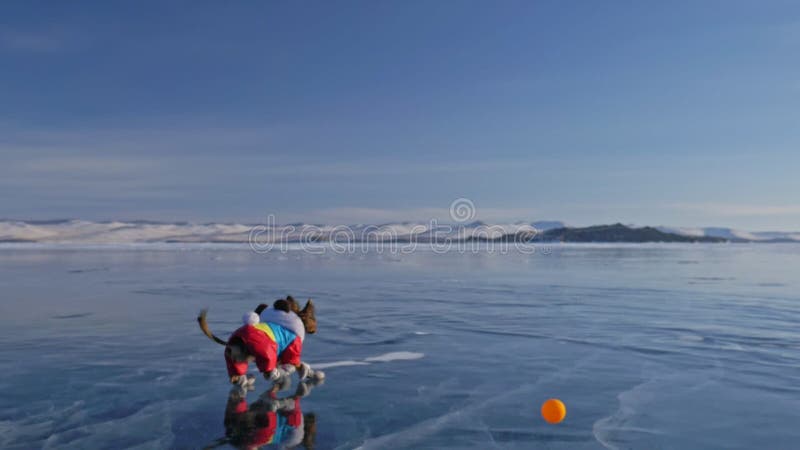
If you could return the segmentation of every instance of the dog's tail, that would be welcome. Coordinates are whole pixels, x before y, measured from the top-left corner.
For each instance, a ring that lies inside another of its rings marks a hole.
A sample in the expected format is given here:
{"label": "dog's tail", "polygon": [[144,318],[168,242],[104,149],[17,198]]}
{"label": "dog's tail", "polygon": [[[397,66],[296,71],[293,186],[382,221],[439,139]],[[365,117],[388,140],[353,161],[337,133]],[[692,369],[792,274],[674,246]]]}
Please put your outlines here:
{"label": "dog's tail", "polygon": [[198,323],[203,333],[208,337],[214,341],[222,345],[227,345],[227,342],[219,338],[212,333],[209,328],[207,322],[206,317],[207,313],[207,309],[203,309],[200,313],[197,318]]}

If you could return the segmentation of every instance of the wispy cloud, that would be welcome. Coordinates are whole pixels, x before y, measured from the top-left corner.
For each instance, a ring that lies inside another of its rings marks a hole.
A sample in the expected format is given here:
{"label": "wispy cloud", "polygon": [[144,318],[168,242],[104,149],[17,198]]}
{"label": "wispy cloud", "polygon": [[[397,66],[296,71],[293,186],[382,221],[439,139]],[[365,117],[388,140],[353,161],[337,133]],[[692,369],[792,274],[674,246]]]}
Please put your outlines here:
{"label": "wispy cloud", "polygon": [[[274,136],[282,131],[266,127],[226,126],[204,127],[197,124],[173,124],[169,126],[137,123],[113,128],[95,128],[39,129],[6,122],[0,125],[0,188],[21,193],[0,200],[0,216],[26,213],[36,207],[49,209],[57,204],[58,216],[82,216],[88,209],[86,202],[109,207],[101,218],[114,218],[124,206],[128,218],[160,218],[156,215],[135,217],[159,205],[166,211],[199,215],[227,219],[223,216],[258,218],[260,212],[278,214],[280,222],[369,223],[440,220],[449,221],[449,201],[429,207],[405,209],[389,206],[400,194],[389,193],[385,207],[370,200],[372,208],[335,196],[338,188],[354,191],[372,189],[385,178],[393,179],[395,192],[407,189],[406,180],[437,180],[448,176],[476,178],[486,173],[505,173],[534,164],[523,160],[499,160],[490,156],[480,160],[451,159],[415,160],[402,157],[331,157],[312,151],[300,151],[281,143],[291,141],[284,135],[277,143]],[[481,208],[480,203],[474,220],[497,221],[529,220],[533,215],[529,209]],[[319,192],[309,204],[294,209],[282,201],[274,210],[263,211],[263,205],[274,205],[276,196],[291,194],[291,186],[299,186],[301,198],[308,199],[310,192]],[[201,207],[185,205],[202,197],[215,206],[204,212],[190,211]],[[212,199],[238,199],[221,207]]]}
{"label": "wispy cloud", "polygon": [[18,162],[20,169],[55,172],[65,170],[90,171],[138,169],[146,169],[148,158],[173,167],[183,166],[223,168],[231,165],[237,174],[295,178],[299,176],[325,178],[388,175],[463,173],[474,174],[537,167],[534,162],[526,159],[498,159],[490,155],[482,159],[430,159],[410,160],[400,155],[396,158],[355,157],[350,159],[325,159],[312,153],[299,151],[275,140],[282,131],[261,127],[230,126],[226,127],[185,126],[177,125],[166,128],[145,125],[122,128],[50,130],[21,127],[0,123],[0,151],[6,164]]}
{"label": "wispy cloud", "polygon": [[0,28],[0,48],[7,51],[28,52],[41,52],[41,53],[58,51],[65,48],[65,42],[63,37],[50,33],[14,30],[5,28]]}
{"label": "wispy cloud", "polygon": [[703,213],[709,215],[733,217],[738,216],[771,216],[800,215],[800,205],[765,205],[743,204],[715,203],[674,203],[667,206],[673,209],[680,210]]}
{"label": "wispy cloud", "polygon": [[156,161],[145,159],[137,159],[110,157],[48,157],[26,160],[18,163],[18,169],[41,174],[62,174],[67,173],[71,175],[80,174],[105,175],[117,175],[142,170],[151,169],[157,166]]}
{"label": "wispy cloud", "polygon": [[[345,207],[320,209],[295,213],[276,214],[276,220],[281,223],[301,221],[329,224],[347,224],[362,223],[371,224],[397,222],[427,222],[435,220],[441,223],[449,223],[454,221],[450,216],[449,204],[441,207],[406,208],[391,209],[377,208]],[[475,216],[469,220],[479,220],[496,223],[536,219],[534,210],[529,208],[481,208],[477,206],[475,210]]]}

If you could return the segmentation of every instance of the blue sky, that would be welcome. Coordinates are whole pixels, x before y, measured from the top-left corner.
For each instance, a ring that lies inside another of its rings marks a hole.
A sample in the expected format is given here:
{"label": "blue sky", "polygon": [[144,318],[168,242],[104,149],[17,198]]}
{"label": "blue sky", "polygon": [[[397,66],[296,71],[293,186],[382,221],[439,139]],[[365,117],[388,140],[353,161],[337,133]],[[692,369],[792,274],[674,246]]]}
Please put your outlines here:
{"label": "blue sky", "polygon": [[0,3],[0,217],[24,219],[72,218],[259,222],[270,212],[280,221],[363,222],[427,219],[461,196],[474,201],[480,218],[489,221],[560,219],[576,225],[615,222],[685,226],[729,226],[752,229],[800,229],[800,6],[797,2],[705,1],[677,2],[470,2],[131,2],[27,2]]}

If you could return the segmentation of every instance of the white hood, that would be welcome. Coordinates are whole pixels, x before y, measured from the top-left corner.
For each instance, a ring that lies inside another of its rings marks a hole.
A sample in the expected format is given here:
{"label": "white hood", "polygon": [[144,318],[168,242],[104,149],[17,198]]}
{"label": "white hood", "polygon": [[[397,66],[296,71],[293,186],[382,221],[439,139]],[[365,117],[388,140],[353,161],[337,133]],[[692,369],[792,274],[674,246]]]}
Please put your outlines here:
{"label": "white hood", "polygon": [[261,321],[276,324],[284,327],[291,331],[301,338],[301,342],[304,341],[305,333],[305,329],[301,319],[293,312],[286,312],[270,308],[262,312],[261,317]]}

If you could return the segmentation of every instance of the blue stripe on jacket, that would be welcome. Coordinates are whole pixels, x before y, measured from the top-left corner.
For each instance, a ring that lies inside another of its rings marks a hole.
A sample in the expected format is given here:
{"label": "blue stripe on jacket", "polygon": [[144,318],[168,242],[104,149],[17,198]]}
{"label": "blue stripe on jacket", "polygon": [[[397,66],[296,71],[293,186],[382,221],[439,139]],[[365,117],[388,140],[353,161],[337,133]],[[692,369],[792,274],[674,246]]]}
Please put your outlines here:
{"label": "blue stripe on jacket", "polygon": [[277,355],[280,355],[295,339],[297,335],[283,326],[268,322],[267,324],[273,332],[277,346]]}

